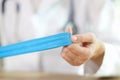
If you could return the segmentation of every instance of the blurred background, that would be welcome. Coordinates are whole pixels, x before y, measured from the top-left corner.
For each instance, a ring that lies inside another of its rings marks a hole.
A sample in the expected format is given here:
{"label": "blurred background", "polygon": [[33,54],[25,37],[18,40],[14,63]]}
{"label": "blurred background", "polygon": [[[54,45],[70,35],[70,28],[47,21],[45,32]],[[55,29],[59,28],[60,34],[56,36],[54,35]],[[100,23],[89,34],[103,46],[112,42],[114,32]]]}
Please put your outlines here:
{"label": "blurred background", "polygon": [[[87,32],[93,32],[99,39],[109,43],[118,44],[120,43],[119,31],[120,21],[120,0],[0,0],[0,44],[1,46],[10,44],[18,42],[46,36],[56,34],[62,32],[64,32],[66,27],[69,26],[73,27],[74,34],[79,34]],[[62,48],[56,48],[58,49],[53,49],[51,50],[33,53],[17,56],[0,59],[0,70],[3,71],[11,71],[38,72],[59,73],[72,74],[78,74],[83,75],[83,67],[84,65],[76,67],[72,66],[62,59],[60,55],[61,51]]]}

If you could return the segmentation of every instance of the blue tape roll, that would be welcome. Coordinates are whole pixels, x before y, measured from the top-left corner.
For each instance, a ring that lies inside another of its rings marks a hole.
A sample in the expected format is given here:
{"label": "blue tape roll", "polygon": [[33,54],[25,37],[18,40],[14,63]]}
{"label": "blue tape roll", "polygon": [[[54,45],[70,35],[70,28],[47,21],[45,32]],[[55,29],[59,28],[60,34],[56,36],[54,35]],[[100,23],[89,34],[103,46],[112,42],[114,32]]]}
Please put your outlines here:
{"label": "blue tape roll", "polygon": [[0,58],[3,58],[11,56],[19,55],[33,52],[41,51],[55,48],[65,46],[72,44],[71,38],[70,40],[71,34],[69,33],[61,33],[59,34],[50,36],[42,38],[35,39],[26,41],[13,44],[12,44],[5,46],[0,47]]}

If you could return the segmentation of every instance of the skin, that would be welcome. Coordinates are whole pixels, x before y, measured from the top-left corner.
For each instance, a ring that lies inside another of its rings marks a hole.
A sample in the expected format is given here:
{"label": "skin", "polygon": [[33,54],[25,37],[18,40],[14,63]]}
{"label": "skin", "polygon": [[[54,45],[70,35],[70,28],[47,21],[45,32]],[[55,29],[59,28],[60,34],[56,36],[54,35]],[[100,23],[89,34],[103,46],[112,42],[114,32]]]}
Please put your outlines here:
{"label": "skin", "polygon": [[[96,38],[96,36],[92,33],[85,33],[83,34],[77,35],[73,35],[71,38],[71,39],[73,42],[73,44],[65,47],[63,49],[61,55],[68,63],[74,66],[79,66],[87,62],[88,61],[94,61],[92,62],[98,66],[100,66],[102,63],[103,58],[105,49],[104,46],[104,44]],[[72,34],[72,30],[69,26],[66,30],[66,32],[68,32]]]}

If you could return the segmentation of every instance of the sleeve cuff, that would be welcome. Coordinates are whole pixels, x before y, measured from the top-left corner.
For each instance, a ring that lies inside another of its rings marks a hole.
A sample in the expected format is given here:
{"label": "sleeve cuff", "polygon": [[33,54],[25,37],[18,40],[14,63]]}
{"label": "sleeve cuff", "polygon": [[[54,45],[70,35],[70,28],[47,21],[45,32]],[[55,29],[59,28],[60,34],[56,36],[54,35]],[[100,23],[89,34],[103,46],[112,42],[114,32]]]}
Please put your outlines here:
{"label": "sleeve cuff", "polygon": [[120,57],[119,56],[118,52],[119,54],[119,52],[116,47],[111,45],[112,44],[108,44],[104,43],[105,47],[105,52],[102,64],[98,71],[97,71],[96,75],[99,76],[112,76],[110,75],[114,76],[112,75],[117,75],[117,71],[116,68],[117,66],[116,65],[120,62],[118,62]]}

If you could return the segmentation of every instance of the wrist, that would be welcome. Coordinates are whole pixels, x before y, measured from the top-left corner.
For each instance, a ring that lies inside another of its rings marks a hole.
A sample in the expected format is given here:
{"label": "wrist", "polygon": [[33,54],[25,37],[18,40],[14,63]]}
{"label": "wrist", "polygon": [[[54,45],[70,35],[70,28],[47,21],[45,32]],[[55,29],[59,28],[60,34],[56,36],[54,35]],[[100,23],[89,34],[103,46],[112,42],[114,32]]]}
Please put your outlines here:
{"label": "wrist", "polygon": [[92,54],[94,54],[93,58],[92,56],[90,60],[92,60],[96,65],[100,66],[102,64],[105,51],[105,47],[103,43],[102,42],[98,40],[97,43],[96,49],[94,53]]}

